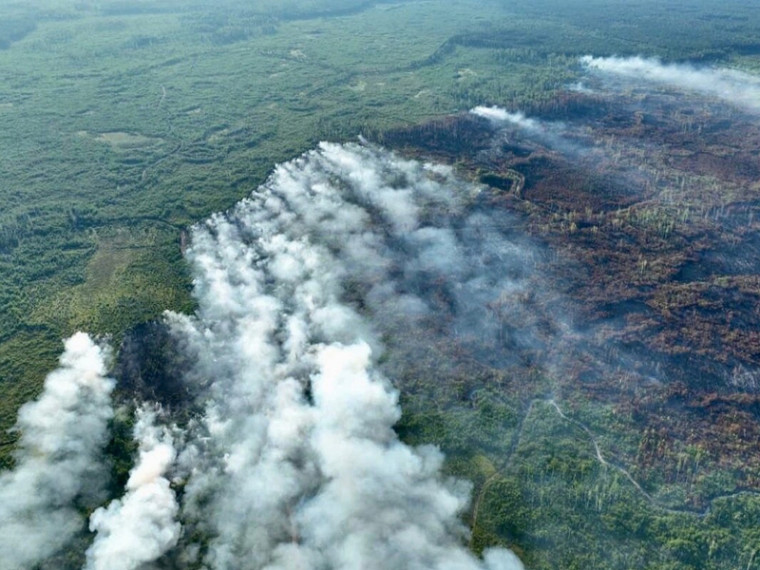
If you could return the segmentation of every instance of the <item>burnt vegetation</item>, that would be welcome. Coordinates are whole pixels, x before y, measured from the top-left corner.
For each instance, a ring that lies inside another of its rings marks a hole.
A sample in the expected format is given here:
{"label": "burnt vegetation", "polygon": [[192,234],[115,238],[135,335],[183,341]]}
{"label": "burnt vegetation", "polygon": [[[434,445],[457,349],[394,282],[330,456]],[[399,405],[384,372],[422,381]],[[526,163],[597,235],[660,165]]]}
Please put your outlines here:
{"label": "burnt vegetation", "polygon": [[196,404],[197,394],[187,376],[192,364],[186,351],[172,334],[170,328],[161,321],[151,321],[136,326],[126,333],[119,350],[113,373],[117,381],[117,388],[124,399],[142,402],[154,402],[178,420],[187,419],[191,414],[199,411]]}
{"label": "burnt vegetation", "polygon": [[[530,110],[544,121],[562,121],[569,151],[562,152],[513,126],[496,135],[486,121],[466,115],[384,134],[382,140],[425,155],[457,162],[476,179],[494,189],[493,207],[518,215],[532,235],[560,253],[560,259],[537,263],[556,290],[564,291],[580,313],[574,318],[585,339],[565,354],[548,355],[553,333],[536,345],[543,354],[534,362],[563,361],[562,392],[612,406],[618,413],[630,416],[643,433],[667,433],[667,441],[680,440],[703,449],[736,475],[736,489],[759,489],[760,461],[754,451],[760,409],[756,402],[760,384],[760,353],[758,349],[760,282],[757,277],[757,156],[760,151],[760,131],[754,118],[710,100],[655,91],[643,99],[633,92],[601,96],[569,92]],[[646,481],[669,480],[675,450],[666,448],[629,458]],[[704,507],[709,497],[694,486],[689,503]],[[519,193],[507,173],[517,173],[525,180]],[[477,132],[492,136],[489,144]]]}

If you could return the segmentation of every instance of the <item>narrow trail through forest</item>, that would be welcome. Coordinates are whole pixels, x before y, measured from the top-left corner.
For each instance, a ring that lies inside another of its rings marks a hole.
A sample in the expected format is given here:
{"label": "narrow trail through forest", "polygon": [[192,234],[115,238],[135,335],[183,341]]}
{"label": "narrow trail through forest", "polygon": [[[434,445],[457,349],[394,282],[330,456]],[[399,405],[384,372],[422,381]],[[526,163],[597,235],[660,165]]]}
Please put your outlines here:
{"label": "narrow trail through forest", "polygon": [[[521,417],[513,436],[507,456],[503,463],[483,482],[477,495],[473,507],[471,521],[471,528],[473,532],[477,525],[482,503],[489,488],[514,461],[516,451],[523,437],[526,422],[536,404],[542,403],[551,406],[563,420],[575,426],[584,432],[592,444],[595,458],[603,467],[616,470],[628,480],[651,507],[659,511],[675,515],[685,515],[703,518],[710,513],[713,502],[717,500],[728,500],[747,495],[760,496],[760,492],[751,490],[742,490],[730,493],[716,495],[708,499],[706,507],[701,510],[684,507],[670,507],[663,504],[644,489],[641,485],[626,468],[605,458],[600,445],[596,437],[587,425],[568,416],[552,397],[534,399],[530,401]],[[472,546],[473,539],[471,534],[470,545]]]}

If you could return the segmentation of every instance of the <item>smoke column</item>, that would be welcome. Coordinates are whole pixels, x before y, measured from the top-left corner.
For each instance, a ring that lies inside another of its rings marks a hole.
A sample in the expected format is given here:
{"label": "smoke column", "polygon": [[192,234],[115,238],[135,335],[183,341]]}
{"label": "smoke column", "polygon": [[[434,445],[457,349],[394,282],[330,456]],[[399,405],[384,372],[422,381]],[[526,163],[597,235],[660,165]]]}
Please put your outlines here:
{"label": "smoke column", "polygon": [[138,419],[134,430],[135,438],[139,443],[139,457],[126,485],[127,493],[122,499],[113,501],[105,508],[99,508],[90,516],[90,530],[97,532],[95,540],[87,553],[87,570],[131,570],[143,567],[144,563],[153,561],[177,543],[181,527],[175,520],[178,510],[176,498],[165,475],[175,458],[176,453],[168,430],[155,426],[156,412],[147,408],[138,409]]}
{"label": "smoke column", "polygon": [[478,106],[469,111],[473,114],[489,120],[495,123],[511,123],[528,131],[542,131],[543,129],[538,122],[534,119],[526,117],[522,112],[512,113],[502,108],[494,106],[489,107],[485,106]]}
{"label": "smoke column", "polygon": [[[471,114],[486,119],[497,128],[513,127],[523,132],[525,137],[533,140],[547,147],[565,154],[579,157],[585,154],[586,149],[570,139],[567,135],[573,133],[563,122],[545,121],[540,119],[528,117],[522,112],[510,112],[503,108],[495,106],[477,106],[470,110]],[[496,137],[495,141],[513,139],[512,135],[508,138]]]}
{"label": "smoke column", "polygon": [[[470,485],[441,476],[442,454],[433,447],[412,448],[399,441],[392,428],[400,416],[397,393],[375,364],[382,350],[377,333],[431,314],[435,308],[424,284],[448,287],[453,328],[490,328],[482,313],[487,302],[507,290],[520,288],[519,275],[531,255],[504,238],[484,215],[464,215],[465,204],[475,198],[478,190],[456,179],[450,169],[403,160],[376,148],[322,144],[318,149],[277,168],[267,183],[226,215],[217,215],[195,229],[189,254],[199,306],[196,316],[166,315],[173,331],[195,363],[186,380],[206,393],[204,417],[188,427],[177,468],[185,482],[181,518],[190,532],[209,535],[208,551],[186,538],[180,539],[181,563],[217,569],[408,569],[511,570],[523,567],[511,552],[494,548],[479,561],[463,547],[467,531],[458,518],[468,506]],[[515,274],[508,280],[483,270],[498,256]]]}
{"label": "smoke column", "polygon": [[16,454],[16,468],[0,476],[0,569],[13,570],[32,567],[57,552],[77,533],[83,529],[83,520],[76,508],[103,498],[99,496],[105,478],[101,463],[101,453],[108,437],[107,426],[112,414],[110,395],[114,382],[105,376],[109,351],[97,345],[87,334],[77,333],[65,341],[65,349],[60,359],[60,367],[46,377],[42,394],[36,401],[24,405],[19,411],[16,427],[22,433]]}
{"label": "smoke column", "polygon": [[581,63],[590,69],[627,78],[663,84],[715,97],[753,112],[760,112],[760,77],[732,69],[716,68],[697,68],[689,65],[677,64],[664,64],[657,59],[649,59],[638,57],[623,58],[617,57],[594,57],[589,55],[581,58]]}
{"label": "smoke column", "polygon": [[[319,148],[277,168],[266,184],[226,214],[217,214],[195,229],[189,254],[199,308],[194,316],[167,313],[166,318],[189,370],[183,376],[197,412],[182,429],[159,426],[162,413],[147,402],[138,409],[134,436],[140,447],[123,496],[93,511],[89,522],[94,539],[86,554],[85,570],[133,570],[150,567],[203,568],[209,570],[385,570],[521,570],[522,563],[508,549],[490,549],[479,560],[465,548],[468,533],[460,518],[469,505],[470,484],[441,475],[443,456],[435,446],[410,447],[401,442],[392,428],[401,416],[397,391],[377,366],[384,349],[381,338],[413,329],[421,321],[436,325],[428,331],[481,350],[478,357],[508,359],[512,348],[530,347],[536,340],[527,332],[509,340],[510,350],[492,350],[505,331],[490,306],[530,288],[536,251],[506,236],[511,219],[477,206],[481,189],[459,180],[450,168],[404,160],[372,146],[322,144]],[[20,409],[18,427],[22,432],[15,470],[0,476],[0,570],[32,569],[85,535],[81,513],[104,503],[102,448],[107,439],[113,381],[105,377],[108,353],[80,332],[67,340],[59,369],[48,376],[42,397]],[[414,350],[424,350],[425,342],[408,339]],[[178,499],[168,477],[183,491]]]}

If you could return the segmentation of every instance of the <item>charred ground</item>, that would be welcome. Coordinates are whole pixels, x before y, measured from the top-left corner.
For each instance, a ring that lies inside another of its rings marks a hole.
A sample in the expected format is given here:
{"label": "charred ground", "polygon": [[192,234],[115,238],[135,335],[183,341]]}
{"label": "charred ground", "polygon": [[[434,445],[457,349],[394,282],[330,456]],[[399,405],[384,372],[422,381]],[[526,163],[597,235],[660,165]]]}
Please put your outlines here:
{"label": "charred ground", "polygon": [[[618,87],[593,93],[567,92],[526,112],[553,128],[552,138],[536,136],[514,125],[497,125],[469,114],[380,135],[378,141],[417,155],[455,163],[472,178],[490,187],[489,208],[500,209],[547,248],[547,254],[536,260],[535,271],[547,280],[530,302],[515,301],[525,312],[493,310],[507,330],[535,330],[540,338],[522,360],[496,371],[478,357],[468,366],[462,358],[457,372],[464,385],[459,398],[474,406],[471,395],[479,377],[505,397],[523,401],[524,410],[555,399],[585,432],[580,438],[596,437],[603,457],[633,484],[653,510],[708,516],[717,498],[760,492],[760,457],[757,453],[760,414],[758,333],[760,329],[757,201],[760,135],[757,118],[715,101],[668,90]],[[537,320],[555,323],[557,314],[567,315],[568,328],[558,331],[556,326],[533,326]],[[607,419],[593,418],[592,408],[607,411]],[[530,495],[523,484],[520,496]]]}

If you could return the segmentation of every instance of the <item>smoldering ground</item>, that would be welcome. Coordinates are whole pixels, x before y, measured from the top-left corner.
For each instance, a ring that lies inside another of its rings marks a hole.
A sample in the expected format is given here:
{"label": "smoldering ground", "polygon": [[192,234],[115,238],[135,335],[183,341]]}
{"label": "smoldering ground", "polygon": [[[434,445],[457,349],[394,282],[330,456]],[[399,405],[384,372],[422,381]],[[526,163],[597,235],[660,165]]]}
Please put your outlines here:
{"label": "smoldering ground", "polygon": [[506,109],[496,106],[477,106],[469,112],[474,115],[488,120],[496,129],[510,126],[513,130],[509,133],[503,132],[503,136],[496,139],[502,142],[525,143],[529,141],[534,141],[551,149],[569,156],[583,156],[586,150],[583,145],[579,145],[571,140],[568,135],[573,135],[572,131],[563,122],[542,120],[536,117],[528,117],[521,111],[511,112]]}
{"label": "smoldering ground", "polygon": [[[702,282],[725,277],[737,283],[754,273],[758,265],[756,232],[751,230],[757,211],[756,196],[760,131],[756,111],[758,76],[733,70],[683,64],[666,64],[651,58],[598,58],[589,56],[582,59],[584,78],[594,89],[581,91],[572,88],[552,101],[543,112],[533,111],[530,116],[496,107],[480,107],[472,110],[497,128],[491,147],[477,153],[472,163],[497,173],[513,169],[525,178],[520,195],[531,203],[575,218],[565,229],[576,232],[575,239],[562,233],[555,247],[575,246],[567,257],[588,258],[586,277],[569,286],[576,291],[572,296],[590,309],[583,318],[588,336],[627,338],[625,347],[611,340],[606,344],[630,356],[613,358],[604,368],[616,369],[616,359],[652,363],[646,375],[658,382],[679,380],[694,387],[731,391],[741,383],[735,370],[757,369],[760,363],[750,351],[739,352],[730,342],[712,348],[706,338],[727,334],[750,335],[754,325],[724,315],[752,313],[753,294],[745,290],[720,297],[727,311],[712,315],[702,314],[697,321],[707,332],[690,351],[674,355],[668,342],[658,342],[672,324],[673,311],[658,314],[663,296],[645,288],[665,285],[642,274],[642,289],[628,287],[625,295],[630,301],[608,304],[604,310],[585,300],[593,298],[617,298],[604,287],[618,287],[614,274],[625,275],[626,269],[614,260],[637,256],[644,269],[654,264],[670,274],[680,290],[698,289]],[[607,256],[603,240],[589,235],[589,231],[606,231],[621,238]],[[622,332],[632,322],[648,323],[647,334]],[[546,137],[545,133],[558,134],[573,145],[561,147]],[[608,266],[608,274],[587,278],[595,264]],[[695,315],[679,315],[682,326],[695,326]],[[627,244],[638,242],[644,247],[628,249]],[[735,245],[723,246],[729,234]],[[623,216],[632,223],[624,229]],[[657,253],[650,248],[657,241]]]}

